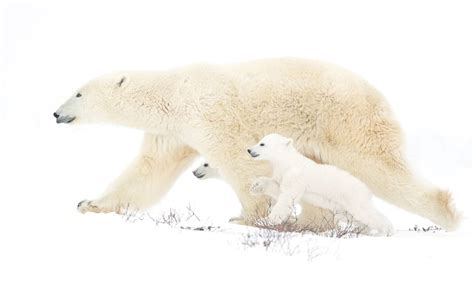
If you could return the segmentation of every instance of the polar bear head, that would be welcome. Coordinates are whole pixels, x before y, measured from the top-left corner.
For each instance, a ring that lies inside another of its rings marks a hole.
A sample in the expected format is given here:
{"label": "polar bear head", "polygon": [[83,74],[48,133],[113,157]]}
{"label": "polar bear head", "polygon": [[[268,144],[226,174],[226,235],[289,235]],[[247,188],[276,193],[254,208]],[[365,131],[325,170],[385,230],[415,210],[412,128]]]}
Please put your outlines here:
{"label": "polar bear head", "polygon": [[210,166],[208,162],[205,162],[202,164],[197,168],[193,171],[194,176],[195,176],[200,179],[216,178],[220,178],[220,175],[217,169]]}
{"label": "polar bear head", "polygon": [[101,123],[101,122],[118,124],[143,129],[151,128],[165,124],[173,109],[169,101],[173,88],[173,84],[170,79],[165,76],[158,76],[151,72],[120,72],[102,76],[92,80],[77,90],[54,114],[57,123]]}
{"label": "polar bear head", "polygon": [[273,157],[278,157],[278,156],[288,152],[289,149],[293,149],[293,139],[274,133],[267,135],[261,139],[258,143],[247,150],[252,157],[257,160],[272,160]]}

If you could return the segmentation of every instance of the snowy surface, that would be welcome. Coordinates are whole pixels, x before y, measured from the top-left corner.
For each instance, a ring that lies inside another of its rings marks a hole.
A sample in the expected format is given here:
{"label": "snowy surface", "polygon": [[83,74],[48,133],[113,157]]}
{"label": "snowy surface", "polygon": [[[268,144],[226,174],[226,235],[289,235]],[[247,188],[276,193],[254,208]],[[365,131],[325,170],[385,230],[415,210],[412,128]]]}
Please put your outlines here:
{"label": "snowy surface", "polygon": [[[332,5],[310,4],[287,6],[276,4],[259,4],[240,1],[238,6],[198,1],[186,3],[126,6],[114,3],[77,6],[61,3],[1,3],[0,135],[0,283],[184,283],[251,283],[259,281],[283,281],[398,283],[473,283],[472,264],[474,228],[472,219],[474,199],[472,161],[472,72],[474,47],[468,34],[474,24],[468,7],[447,6],[409,2],[409,9],[400,1],[394,6],[360,2],[341,10],[337,0]],[[397,234],[389,238],[366,237],[339,239],[308,235],[288,237],[273,249],[266,249],[263,245],[247,246],[247,234],[255,234],[255,229],[227,223],[228,219],[239,214],[240,206],[231,189],[222,181],[199,181],[192,176],[190,169],[183,174],[163,201],[150,211],[150,216],[156,216],[173,209],[184,211],[189,204],[198,216],[178,226],[156,225],[151,218],[138,216],[128,219],[116,215],[78,214],[75,204],[82,199],[97,197],[133,157],[140,143],[141,133],[135,130],[101,125],[74,127],[54,124],[53,111],[84,82],[101,73],[124,69],[162,69],[200,61],[225,62],[281,55],[323,59],[338,63],[363,75],[386,95],[406,132],[408,155],[421,174],[430,181],[453,191],[458,207],[465,212],[466,220],[457,232],[412,232],[408,228],[431,226],[430,222],[380,201],[378,205],[396,226]],[[211,231],[180,229],[181,225],[190,227],[211,226]]]}

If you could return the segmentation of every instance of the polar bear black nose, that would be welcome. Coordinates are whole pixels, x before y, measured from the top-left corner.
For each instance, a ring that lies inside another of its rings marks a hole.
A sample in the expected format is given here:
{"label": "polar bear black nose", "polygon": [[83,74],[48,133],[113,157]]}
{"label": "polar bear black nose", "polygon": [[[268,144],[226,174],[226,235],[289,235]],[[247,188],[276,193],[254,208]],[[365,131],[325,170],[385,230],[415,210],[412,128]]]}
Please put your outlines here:
{"label": "polar bear black nose", "polygon": [[57,118],[59,117],[59,113],[58,115],[55,111],[53,115],[56,119]]}
{"label": "polar bear black nose", "polygon": [[251,154],[251,150],[249,149],[247,149],[247,151],[250,155]]}

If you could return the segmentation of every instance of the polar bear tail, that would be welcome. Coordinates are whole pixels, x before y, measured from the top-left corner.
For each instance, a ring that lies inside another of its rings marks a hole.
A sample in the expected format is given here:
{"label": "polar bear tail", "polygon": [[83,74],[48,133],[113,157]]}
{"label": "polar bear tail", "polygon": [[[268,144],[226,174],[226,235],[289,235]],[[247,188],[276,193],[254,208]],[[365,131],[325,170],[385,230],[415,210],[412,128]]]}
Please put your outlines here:
{"label": "polar bear tail", "polygon": [[[384,191],[380,197],[408,211],[419,215],[428,219],[441,226],[448,231],[453,231],[458,227],[462,219],[462,215],[456,208],[450,191],[441,189],[435,186],[425,184],[425,183],[417,181],[412,181],[411,183],[393,184]],[[375,194],[379,196],[378,192],[374,191]]]}
{"label": "polar bear tail", "polygon": [[454,204],[454,200],[453,200],[451,192],[447,190],[441,190],[436,188],[435,191],[434,198],[436,199],[436,203],[440,207],[439,212],[441,212],[444,217],[445,221],[441,224],[445,229],[450,231],[454,230],[458,227],[461,222],[462,218],[462,213],[457,210]]}

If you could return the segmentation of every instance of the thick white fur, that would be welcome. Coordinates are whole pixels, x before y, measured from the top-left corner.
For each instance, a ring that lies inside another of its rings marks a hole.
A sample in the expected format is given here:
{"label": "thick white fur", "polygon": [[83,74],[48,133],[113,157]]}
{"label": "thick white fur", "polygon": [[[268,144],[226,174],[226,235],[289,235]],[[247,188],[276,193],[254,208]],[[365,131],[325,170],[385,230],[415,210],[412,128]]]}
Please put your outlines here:
{"label": "thick white fur", "polygon": [[[268,163],[253,161],[243,149],[257,142],[259,138],[269,133],[278,133],[294,139],[296,149],[309,158],[344,169],[365,182],[375,195],[397,206],[430,219],[447,229],[454,229],[459,222],[459,215],[453,205],[450,194],[420,180],[408,166],[403,151],[403,141],[400,127],[380,92],[356,75],[338,66],[318,61],[290,58],[262,60],[230,65],[196,65],[163,72],[119,72],[94,79],[79,89],[82,97],[73,96],[57,110],[58,122],[68,118],[76,118],[70,124],[89,122],[103,122],[123,125],[140,129],[146,132],[142,148],[135,161],[109,188],[101,198],[80,204],[80,211],[110,212],[126,206],[141,209],[154,204],[167,192],[174,181],[196,155],[201,154],[220,171],[225,180],[230,183],[242,204],[244,217],[252,223],[250,216],[266,201],[250,197],[248,189],[253,177],[271,174]],[[320,218],[326,211],[303,203],[301,221]]]}
{"label": "thick white fur", "polygon": [[303,200],[310,204],[337,212],[347,212],[358,221],[377,231],[381,235],[391,235],[394,231],[392,224],[373,206],[372,195],[365,184],[347,172],[330,165],[320,165],[300,154],[293,146],[293,140],[277,134],[269,134],[249,150],[250,155],[258,160],[270,161],[273,171],[272,178],[260,177],[250,187],[250,193],[256,196],[263,194],[269,195],[276,200],[269,216],[265,218],[264,223],[279,224],[290,218],[295,204]]}

